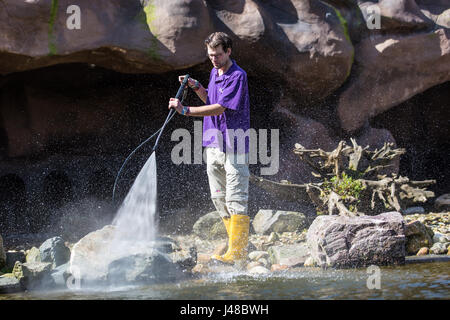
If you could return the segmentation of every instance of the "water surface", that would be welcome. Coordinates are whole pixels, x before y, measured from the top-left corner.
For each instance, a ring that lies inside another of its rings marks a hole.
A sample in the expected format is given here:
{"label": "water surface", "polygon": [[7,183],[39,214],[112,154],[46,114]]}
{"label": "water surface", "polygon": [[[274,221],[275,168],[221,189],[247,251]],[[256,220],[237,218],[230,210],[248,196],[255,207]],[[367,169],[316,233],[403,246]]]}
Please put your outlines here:
{"label": "water surface", "polygon": [[450,263],[446,262],[430,263],[408,264],[403,266],[387,267],[381,267],[380,289],[368,289],[367,282],[372,273],[368,273],[366,268],[341,270],[324,270],[313,268],[298,268],[291,271],[268,275],[252,275],[242,272],[230,272],[205,275],[200,278],[187,280],[175,283],[157,284],[140,287],[105,288],[93,290],[71,291],[67,290],[59,291],[35,291],[31,292],[0,295],[0,299],[139,299],[185,299],[189,300],[218,299],[230,300],[263,299],[277,300],[292,299],[450,299]]}

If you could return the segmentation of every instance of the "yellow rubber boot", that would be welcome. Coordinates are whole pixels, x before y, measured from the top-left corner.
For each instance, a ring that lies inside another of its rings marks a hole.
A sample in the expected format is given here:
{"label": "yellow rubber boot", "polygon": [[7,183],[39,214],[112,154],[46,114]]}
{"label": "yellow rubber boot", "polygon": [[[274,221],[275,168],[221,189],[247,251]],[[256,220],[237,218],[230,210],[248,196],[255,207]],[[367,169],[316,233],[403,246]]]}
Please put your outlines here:
{"label": "yellow rubber boot", "polygon": [[235,261],[245,259],[247,255],[247,250],[249,231],[249,224],[250,220],[249,216],[245,215],[231,215],[229,228],[230,232],[228,247],[228,251],[224,255],[220,256],[215,255],[211,258],[219,261],[230,264],[234,264]]}
{"label": "yellow rubber boot", "polygon": [[223,222],[225,226],[228,237],[230,237],[230,218],[222,218]]}

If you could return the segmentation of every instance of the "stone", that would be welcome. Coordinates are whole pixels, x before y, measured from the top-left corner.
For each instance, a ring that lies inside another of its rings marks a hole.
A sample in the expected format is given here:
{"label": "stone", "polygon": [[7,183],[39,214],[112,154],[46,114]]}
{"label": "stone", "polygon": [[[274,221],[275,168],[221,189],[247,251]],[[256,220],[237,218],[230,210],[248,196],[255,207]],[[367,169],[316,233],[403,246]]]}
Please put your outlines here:
{"label": "stone", "polygon": [[198,264],[192,269],[192,273],[195,274],[207,274],[212,271],[210,269],[207,265],[202,264]]}
{"label": "stone", "polygon": [[271,232],[267,240],[267,243],[272,243],[272,244],[279,240],[279,236],[278,233],[274,232]]}
{"label": "stone", "polygon": [[425,211],[423,207],[417,206],[415,207],[410,207],[402,211],[402,214],[406,215],[413,214],[421,214],[425,213]]}
{"label": "stone", "polygon": [[53,280],[54,284],[56,288],[66,288],[67,286],[67,280],[70,275],[68,272],[69,264],[68,262],[64,264],[62,264],[52,270],[50,276]]}
{"label": "stone", "polygon": [[433,243],[443,243],[450,242],[450,237],[447,236],[443,234],[436,232],[435,232],[432,241],[433,239]]}
{"label": "stone", "polygon": [[281,233],[284,232],[293,232],[307,228],[307,218],[303,213],[290,211],[262,210],[259,210],[253,220],[252,224],[253,228],[257,234],[269,234],[273,232]]}
{"label": "stone", "polygon": [[52,267],[55,268],[59,266],[68,262],[70,258],[70,249],[65,246],[64,240],[60,237],[54,237],[45,241],[39,248],[41,260],[43,262],[48,262],[52,263]]}
{"label": "stone", "polygon": [[414,255],[417,253],[420,248],[425,247],[431,247],[432,243],[433,243],[432,236],[433,233],[432,230],[421,222],[416,220],[409,223],[405,224],[406,246],[406,250],[407,254]]}
{"label": "stone", "polygon": [[80,281],[81,286],[134,283],[151,283],[179,279],[187,276],[189,272],[197,262],[197,254],[194,247],[180,247],[175,252],[170,252],[174,246],[165,239],[157,239],[152,242],[124,241],[115,242],[116,226],[108,225],[102,229],[89,233],[73,246],[70,261],[68,272]]}
{"label": "stone", "polygon": [[214,255],[222,255],[226,253],[228,247],[228,243],[226,242],[224,242],[215,247],[213,254]]}
{"label": "stone", "polygon": [[188,246],[190,247],[182,248],[173,252],[169,254],[172,261],[176,266],[182,270],[182,272],[191,272],[193,268],[197,263],[197,248],[194,246]]}
{"label": "stone", "polygon": [[248,271],[257,266],[262,266],[262,263],[258,261],[251,261],[251,262],[247,264],[247,269]]}
{"label": "stone", "polygon": [[271,267],[271,271],[274,272],[288,270],[290,267],[288,265],[272,264]]}
{"label": "stone", "polygon": [[[90,13],[83,18],[83,26],[75,36],[65,27],[67,15],[63,6],[55,6],[55,20],[49,25],[49,15],[53,9],[51,3],[43,1],[16,2],[12,0],[4,0],[4,5],[12,9],[0,12],[0,26],[2,41],[0,47],[0,73],[4,74],[41,68],[59,63],[78,63],[94,65],[124,73],[162,73],[174,70],[180,70],[203,64],[207,59],[204,53],[204,39],[214,31],[225,31],[233,35],[239,46],[234,54],[251,68],[261,68],[283,79],[305,99],[310,96],[317,99],[326,97],[342,85],[347,78],[352,66],[354,51],[345,23],[341,22],[337,11],[322,3],[306,1],[266,3],[258,3],[249,0],[236,2],[220,1],[209,3],[202,1],[181,1],[109,2],[98,13],[96,5],[89,2],[83,5],[83,11]],[[113,19],[105,18],[104,12]],[[32,41],[33,45],[22,46]],[[303,36],[297,36],[300,29]],[[112,29],[115,36],[111,37]]]}
{"label": "stone", "polygon": [[373,265],[404,264],[406,254],[405,247],[406,241],[403,218],[401,214],[397,212],[388,212],[373,216],[361,216],[351,217],[330,215],[322,216],[318,216],[311,225],[307,234],[307,240],[310,250],[311,256],[318,265],[323,268],[329,267],[346,268],[359,267]]}
{"label": "stone", "polygon": [[269,256],[267,252],[265,251],[251,251],[248,256],[250,260],[255,261],[259,260],[261,258],[267,258]]}
{"label": "stone", "polygon": [[[437,28],[426,32],[418,32],[407,34],[385,34],[374,37],[366,37],[355,45],[355,66],[359,71],[357,76],[345,89],[339,97],[337,109],[337,114],[340,121],[340,127],[347,132],[353,132],[364,127],[369,119],[398,105],[416,95],[432,87],[450,81],[450,37],[446,28]],[[415,54],[404,56],[403,52],[414,52]],[[421,50],[428,47],[430,50]],[[395,69],[395,74],[391,71]]]}
{"label": "stone", "polygon": [[21,262],[22,263],[26,262],[26,257],[24,252],[22,251],[13,251],[11,250],[6,252],[6,266],[8,269],[12,269],[17,261]]}
{"label": "stone", "polygon": [[305,260],[305,261],[303,266],[306,267],[315,267],[316,265],[314,260],[311,256],[309,257]]}
{"label": "stone", "polygon": [[35,247],[32,247],[31,249],[26,252],[26,263],[30,263],[41,262],[41,258],[39,249]]}
{"label": "stone", "polygon": [[430,254],[446,254],[448,252],[447,245],[444,243],[434,243],[432,247],[430,249]]}
{"label": "stone", "polygon": [[21,263],[17,262],[15,266],[13,271],[14,275],[20,282],[21,286],[28,290],[41,289],[46,288],[53,287],[54,283],[50,275],[52,268],[52,264],[48,262],[31,262]]}
{"label": "stone", "polygon": [[422,247],[417,253],[416,255],[419,256],[427,255],[429,251],[429,248],[427,247]]}
{"label": "stone", "polygon": [[107,268],[106,282],[113,285],[136,284],[136,283],[143,284],[154,283],[177,280],[181,275],[177,267],[170,258],[156,250],[155,251],[130,255],[111,261]]}
{"label": "stone", "polygon": [[267,268],[268,267],[270,267],[270,265],[269,261],[265,258],[261,258],[256,261],[262,264],[261,265]]}
{"label": "stone", "polygon": [[266,268],[262,266],[256,266],[254,267],[249,270],[249,273],[254,274],[266,274],[271,273],[269,272],[271,271]]}
{"label": "stone", "polygon": [[6,264],[6,254],[5,250],[3,246],[3,239],[1,235],[0,236],[0,269],[4,267]]}
{"label": "stone", "polygon": [[11,293],[15,292],[22,291],[22,288],[20,284],[20,281],[13,276],[6,275],[2,275],[1,277],[0,275],[0,293]]}
{"label": "stone", "polygon": [[211,240],[221,238],[227,238],[227,234],[226,229],[221,217],[217,211],[213,211],[204,215],[198,219],[195,223],[193,227],[193,231],[199,238],[204,239]]}
{"label": "stone", "polygon": [[198,252],[197,259],[197,264],[200,264],[205,265],[209,263],[211,259],[211,254],[199,253]]}
{"label": "stone", "polygon": [[450,210],[450,193],[446,194],[444,194],[435,199],[434,203],[434,207],[438,210]]}
{"label": "stone", "polygon": [[270,247],[268,251],[269,257],[269,261],[272,265],[275,264],[285,265],[289,267],[302,266],[309,255],[309,246],[305,243],[299,243],[295,244],[278,246],[274,246]]}

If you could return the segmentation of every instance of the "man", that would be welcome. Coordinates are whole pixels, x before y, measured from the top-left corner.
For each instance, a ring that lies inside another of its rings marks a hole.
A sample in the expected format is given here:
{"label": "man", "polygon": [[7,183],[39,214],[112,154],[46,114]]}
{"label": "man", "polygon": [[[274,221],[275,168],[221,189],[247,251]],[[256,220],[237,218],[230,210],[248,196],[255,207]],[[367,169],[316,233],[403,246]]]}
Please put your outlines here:
{"label": "man", "polygon": [[[232,135],[240,128],[245,133],[250,127],[250,114],[247,78],[246,72],[237,65],[230,57],[232,49],[232,40],[228,35],[222,32],[214,32],[205,41],[208,56],[213,65],[207,90],[197,80],[190,78],[188,84],[206,105],[195,107],[182,105],[178,99],[171,98],[169,102],[169,108],[175,108],[178,113],[188,116],[203,117],[203,145],[206,149],[207,171],[212,200],[224,223],[229,237],[227,251],[223,256],[213,255],[212,259],[231,264],[238,260],[246,259],[249,230],[248,199],[249,169],[248,164],[248,136],[243,140],[238,138],[239,134]],[[184,76],[179,76],[179,81],[183,82]]]}

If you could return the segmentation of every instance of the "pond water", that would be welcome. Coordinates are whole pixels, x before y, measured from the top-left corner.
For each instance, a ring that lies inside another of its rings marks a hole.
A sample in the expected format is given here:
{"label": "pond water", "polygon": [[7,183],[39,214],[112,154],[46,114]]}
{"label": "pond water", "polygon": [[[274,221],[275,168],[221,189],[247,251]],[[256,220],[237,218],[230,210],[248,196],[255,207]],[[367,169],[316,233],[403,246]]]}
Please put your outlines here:
{"label": "pond water", "polygon": [[121,288],[73,291],[35,291],[0,295],[0,300],[33,299],[66,299],[70,300],[99,299],[154,299],[199,300],[207,299],[212,300],[220,299],[227,300],[268,299],[272,300],[303,299],[450,299],[450,262],[435,262],[433,263],[420,263],[391,267],[380,267],[380,288],[369,289],[367,283],[374,283],[369,279],[374,273],[365,268],[341,270],[324,270],[316,268],[297,268],[284,272],[267,275],[252,275],[242,272],[227,272],[210,274],[194,279],[173,283],[148,285],[143,287],[125,287]]}

